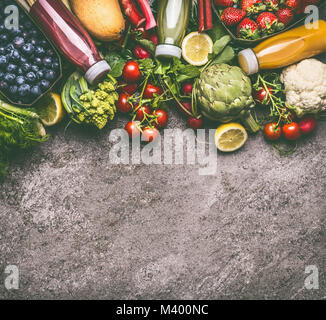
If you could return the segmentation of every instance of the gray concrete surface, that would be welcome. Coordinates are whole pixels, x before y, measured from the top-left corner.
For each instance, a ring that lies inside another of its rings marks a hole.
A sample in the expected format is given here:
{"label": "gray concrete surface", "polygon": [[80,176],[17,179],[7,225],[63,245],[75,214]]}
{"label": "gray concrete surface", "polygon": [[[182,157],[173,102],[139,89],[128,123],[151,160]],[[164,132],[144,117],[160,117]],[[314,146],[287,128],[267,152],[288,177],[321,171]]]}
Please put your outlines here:
{"label": "gray concrete surface", "polygon": [[[198,175],[198,166],[181,166],[110,165],[108,158],[110,146],[108,140],[109,130],[89,136],[77,128],[70,128],[64,136],[63,125],[50,131],[52,136],[49,142],[37,148],[29,154],[18,155],[8,179],[0,188],[0,299],[7,299],[268,299],[326,299],[326,231],[325,227],[326,207],[325,191],[326,187],[325,157],[326,153],[326,124],[321,122],[315,136],[301,141],[295,154],[283,158],[259,135],[252,137],[240,152],[229,155],[218,155],[218,171],[215,175],[206,177]],[[20,289],[8,291],[4,285],[6,265],[18,265],[20,272]],[[305,267],[314,264],[319,268],[319,290],[308,290],[304,287]],[[185,128],[184,120],[172,111],[169,128]],[[127,120],[119,118],[112,127],[121,127]]]}

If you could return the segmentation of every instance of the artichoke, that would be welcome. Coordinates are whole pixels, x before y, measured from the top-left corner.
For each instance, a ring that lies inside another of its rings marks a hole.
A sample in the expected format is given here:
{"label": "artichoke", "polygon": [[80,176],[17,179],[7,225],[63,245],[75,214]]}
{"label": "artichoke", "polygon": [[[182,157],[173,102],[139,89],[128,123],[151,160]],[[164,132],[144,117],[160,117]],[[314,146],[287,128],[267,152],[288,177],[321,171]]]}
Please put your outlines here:
{"label": "artichoke", "polygon": [[201,111],[203,116],[211,120],[226,123],[238,119],[240,119],[250,132],[256,132],[260,129],[258,125],[251,115],[249,109],[255,105],[252,95],[252,88],[250,79],[245,75],[239,67],[227,65],[228,64],[214,64],[205,69],[201,74],[196,85],[196,95],[199,102]]}

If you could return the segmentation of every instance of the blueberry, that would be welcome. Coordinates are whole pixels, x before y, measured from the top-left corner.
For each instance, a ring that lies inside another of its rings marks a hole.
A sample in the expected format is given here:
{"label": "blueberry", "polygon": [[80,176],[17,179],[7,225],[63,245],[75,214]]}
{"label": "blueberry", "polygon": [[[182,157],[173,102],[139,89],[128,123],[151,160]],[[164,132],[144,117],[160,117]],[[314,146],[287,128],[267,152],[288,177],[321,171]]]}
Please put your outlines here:
{"label": "blueberry", "polygon": [[42,93],[42,92],[39,86],[37,85],[36,85],[32,87],[31,90],[31,94],[36,97],[40,96]]}
{"label": "blueberry", "polygon": [[28,72],[31,68],[31,64],[27,63],[25,63],[22,65],[22,69],[24,72]]}
{"label": "blueberry", "polygon": [[8,64],[6,71],[9,73],[14,73],[17,69],[17,65],[12,64]]}
{"label": "blueberry", "polygon": [[50,82],[47,80],[42,80],[40,83],[41,90],[44,91],[48,90],[50,86]]}
{"label": "blueberry", "polygon": [[0,81],[3,80],[4,74],[1,70],[0,73]]}
{"label": "blueberry", "polygon": [[7,82],[5,81],[0,81],[0,90],[4,91],[8,90],[9,87]]}
{"label": "blueberry", "polygon": [[25,40],[28,39],[29,35],[29,33],[25,31],[24,32],[23,31],[21,35]]}
{"label": "blueberry", "polygon": [[33,45],[34,46],[36,46],[37,42],[38,41],[34,38],[33,38],[29,40],[29,43]]}
{"label": "blueberry", "polygon": [[24,74],[24,70],[23,72],[22,68],[18,68],[16,73],[18,74],[16,75],[23,75]]}
{"label": "blueberry", "polygon": [[38,57],[37,58],[36,57],[34,61],[35,65],[40,66],[42,65],[42,59]]}
{"label": "blueberry", "polygon": [[47,68],[51,67],[52,65],[52,58],[50,57],[45,57],[43,60],[43,65]]}
{"label": "blueberry", "polygon": [[20,60],[20,64],[24,64],[27,63],[27,59],[25,57],[21,56]]}
{"label": "blueberry", "polygon": [[49,44],[48,44],[47,40],[43,39],[42,39],[39,44],[40,44],[40,46],[44,47],[48,47]]}
{"label": "blueberry", "polygon": [[15,85],[13,85],[9,87],[9,92],[11,96],[12,94],[12,96],[17,94],[18,90],[18,87]]}
{"label": "blueberry", "polygon": [[53,62],[52,67],[53,70],[58,71],[59,71],[60,67],[60,66],[59,62]]}
{"label": "blueberry", "polygon": [[25,82],[25,77],[21,76],[18,76],[16,79],[17,86],[18,84],[19,86],[25,84],[26,80]]}
{"label": "blueberry", "polygon": [[29,81],[31,83],[35,82],[37,79],[37,78],[34,72],[29,72],[26,76],[27,81]]}
{"label": "blueberry", "polygon": [[16,78],[16,76],[14,74],[10,73],[6,73],[4,77],[4,79],[7,83],[11,84],[12,82],[13,84]]}
{"label": "blueberry", "polygon": [[54,71],[50,70],[48,70],[45,74],[45,79],[51,82],[53,82],[55,80],[56,74]]}
{"label": "blueberry", "polygon": [[23,37],[19,36],[17,36],[13,41],[13,43],[14,47],[18,49],[22,47],[25,43],[25,41]]}
{"label": "blueberry", "polygon": [[30,85],[26,84],[21,85],[18,89],[18,95],[21,97],[25,97],[29,95],[31,91],[31,89]]}
{"label": "blueberry", "polygon": [[11,54],[11,52],[15,50],[15,46],[14,48],[13,44],[8,44],[6,47],[6,52],[7,54]]}
{"label": "blueberry", "polygon": [[0,34],[0,43],[4,44],[8,43],[9,39],[7,34]]}
{"label": "blueberry", "polygon": [[36,73],[37,72],[41,69],[36,65],[32,65],[31,70]]}
{"label": "blueberry", "polygon": [[0,68],[2,68],[2,69],[6,67],[8,63],[8,58],[5,56],[0,56]]}
{"label": "blueberry", "polygon": [[14,49],[16,50],[11,51],[11,53],[9,53],[9,57],[11,61],[16,63],[16,62],[20,61],[21,56],[18,50]]}
{"label": "blueberry", "polygon": [[34,52],[34,46],[32,44],[29,43],[25,44],[22,48],[22,52],[29,56],[31,56]]}
{"label": "blueberry", "polygon": [[46,51],[46,55],[50,57],[56,56],[55,55],[55,51],[54,53],[53,49],[49,49]]}
{"label": "blueberry", "polygon": [[36,74],[37,78],[40,80],[42,80],[44,77],[44,72],[41,70],[39,70]]}
{"label": "blueberry", "polygon": [[0,55],[4,55],[6,52],[5,47],[1,46],[0,49]]}
{"label": "blueberry", "polygon": [[45,53],[45,51],[43,47],[39,46],[37,46],[35,50],[36,55],[41,56],[43,56]]}

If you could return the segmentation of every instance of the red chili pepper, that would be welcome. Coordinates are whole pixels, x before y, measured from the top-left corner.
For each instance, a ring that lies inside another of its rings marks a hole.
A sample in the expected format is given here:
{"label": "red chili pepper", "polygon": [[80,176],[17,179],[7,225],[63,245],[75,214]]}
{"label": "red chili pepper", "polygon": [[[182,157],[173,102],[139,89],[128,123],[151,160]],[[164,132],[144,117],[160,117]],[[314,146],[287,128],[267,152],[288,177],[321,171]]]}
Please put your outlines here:
{"label": "red chili pepper", "polygon": [[146,20],[142,14],[140,13],[135,5],[134,1],[128,0],[120,0],[121,5],[124,13],[128,18],[133,25],[137,27],[139,27],[145,23],[147,21]]}
{"label": "red chili pepper", "polygon": [[205,21],[204,10],[205,12],[204,4],[204,0],[199,0],[198,3],[198,32],[203,32],[205,28]]}
{"label": "red chili pepper", "polygon": [[205,31],[209,30],[213,28],[212,14],[212,10],[211,1],[209,0],[205,0]]}
{"label": "red chili pepper", "polygon": [[153,14],[150,6],[147,0],[136,0],[144,15],[146,19],[146,24],[145,29],[148,30],[153,28],[157,25]]}

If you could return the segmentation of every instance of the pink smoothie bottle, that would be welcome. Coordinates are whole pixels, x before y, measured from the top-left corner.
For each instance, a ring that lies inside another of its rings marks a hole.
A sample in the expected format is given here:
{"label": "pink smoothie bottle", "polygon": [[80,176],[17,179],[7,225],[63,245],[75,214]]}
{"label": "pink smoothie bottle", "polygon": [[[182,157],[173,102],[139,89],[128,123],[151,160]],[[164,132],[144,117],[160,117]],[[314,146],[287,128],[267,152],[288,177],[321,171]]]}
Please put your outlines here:
{"label": "pink smoothie bottle", "polygon": [[109,65],[100,55],[93,41],[87,32],[78,20],[67,8],[62,1],[54,0],[38,0],[31,6],[29,14],[30,15],[54,44],[70,62],[84,71],[86,80],[91,84],[93,84],[100,81],[111,69]]}

